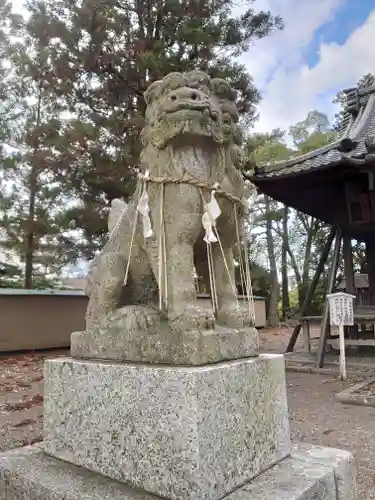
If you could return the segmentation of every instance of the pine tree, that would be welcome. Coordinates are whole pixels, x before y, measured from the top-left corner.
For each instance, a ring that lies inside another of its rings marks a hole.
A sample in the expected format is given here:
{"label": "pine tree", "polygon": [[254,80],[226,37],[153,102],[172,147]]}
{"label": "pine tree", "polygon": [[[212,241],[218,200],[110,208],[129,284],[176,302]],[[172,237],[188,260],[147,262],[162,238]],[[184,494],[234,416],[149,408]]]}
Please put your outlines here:
{"label": "pine tree", "polygon": [[2,70],[0,111],[0,225],[3,234],[2,245],[4,253],[22,265],[22,276],[25,288],[32,288],[42,283],[47,284],[46,276],[53,278],[66,263],[75,259],[77,251],[73,242],[66,243],[66,238],[71,232],[70,222],[66,215],[66,197],[56,174],[54,162],[50,161],[54,153],[53,140],[60,123],[55,117],[60,111],[48,86],[44,85],[48,72],[48,52],[42,42],[37,43],[29,37],[22,19],[11,14],[9,2],[1,2],[0,9],[3,13],[0,44]]}
{"label": "pine tree", "polygon": [[43,76],[37,70],[34,76],[35,82],[43,81],[43,91],[54,93],[62,119],[48,135],[49,146],[53,142],[53,158],[49,159],[56,173],[64,181],[67,191],[81,201],[71,209],[70,215],[77,227],[84,228],[89,254],[106,228],[103,210],[113,198],[120,197],[127,199],[133,191],[135,174],[140,152],[140,137],[145,109],[143,94],[150,83],[172,71],[186,71],[197,67],[207,71],[212,75],[229,78],[234,87],[239,90],[239,110],[249,118],[254,117],[254,106],[259,100],[259,94],[245,68],[236,62],[234,58],[249,48],[253,40],[261,38],[282,27],[281,19],[265,12],[249,8],[242,16],[234,17],[230,14],[235,2],[231,0],[79,0],[30,0],[27,7],[30,15],[26,31],[34,44],[43,46],[45,51],[45,66]]}

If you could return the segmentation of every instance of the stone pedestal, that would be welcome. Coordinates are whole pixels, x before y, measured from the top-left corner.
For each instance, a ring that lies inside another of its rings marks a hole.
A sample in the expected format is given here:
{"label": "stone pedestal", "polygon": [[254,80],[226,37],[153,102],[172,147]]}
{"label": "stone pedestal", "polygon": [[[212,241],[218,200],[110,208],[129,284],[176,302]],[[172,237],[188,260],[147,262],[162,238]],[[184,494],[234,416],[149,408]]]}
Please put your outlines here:
{"label": "stone pedestal", "polygon": [[44,450],[50,455],[171,500],[218,500],[288,456],[291,450],[285,387],[284,358],[280,355],[260,355],[262,356],[200,367],[162,366],[74,360],[70,358],[46,361]]}
{"label": "stone pedestal", "polygon": [[255,357],[202,366],[178,366],[119,363],[112,361],[86,361],[70,358],[47,361],[45,365],[45,411],[43,444],[11,451],[0,455],[0,500],[156,500],[161,497],[172,500],[356,500],[356,472],[352,456],[349,452],[299,444],[291,447],[285,387],[284,358],[280,355],[262,355]]}
{"label": "stone pedestal", "polygon": [[[160,500],[159,498],[87,470],[47,456],[38,444],[0,454],[0,500]],[[250,482],[226,496],[224,500],[356,500],[355,485],[356,471],[351,454],[340,450],[304,445],[297,445],[292,448],[292,455],[273,467]]]}
{"label": "stone pedestal", "polygon": [[223,361],[257,356],[259,352],[258,332],[254,327],[238,328],[229,328],[217,325],[214,330],[172,330],[167,323],[160,323],[159,315],[153,311],[143,310],[143,317],[147,318],[148,326],[140,331],[137,323],[129,312],[131,310],[138,319],[140,307],[134,308],[128,307],[116,311],[112,316],[116,321],[106,323],[90,332],[74,332],[71,337],[71,353],[74,358],[106,360],[160,364],[183,365],[203,365]]}

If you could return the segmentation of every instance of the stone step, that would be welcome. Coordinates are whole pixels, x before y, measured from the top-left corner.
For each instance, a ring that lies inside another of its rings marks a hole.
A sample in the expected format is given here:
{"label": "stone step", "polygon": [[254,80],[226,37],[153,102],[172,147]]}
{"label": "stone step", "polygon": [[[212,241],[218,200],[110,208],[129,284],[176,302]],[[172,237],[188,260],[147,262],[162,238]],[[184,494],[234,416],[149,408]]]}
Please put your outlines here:
{"label": "stone step", "polygon": [[[85,469],[48,456],[42,451],[42,446],[38,444],[0,454],[0,500],[160,500],[160,497],[138,490]],[[245,485],[237,489],[224,498],[228,500],[355,500],[355,469],[352,455],[347,451],[304,445],[294,445],[292,455]]]}

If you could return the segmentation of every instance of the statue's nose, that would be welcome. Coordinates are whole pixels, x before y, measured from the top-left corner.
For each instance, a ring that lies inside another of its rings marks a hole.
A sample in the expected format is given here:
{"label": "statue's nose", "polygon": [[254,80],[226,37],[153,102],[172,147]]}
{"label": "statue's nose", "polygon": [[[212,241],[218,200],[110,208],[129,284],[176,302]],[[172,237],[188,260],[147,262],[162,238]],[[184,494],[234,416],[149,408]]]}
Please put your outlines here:
{"label": "statue's nose", "polygon": [[183,87],[171,92],[170,97],[171,101],[182,100],[186,100],[201,101],[207,98],[207,96],[202,92],[196,89],[195,89],[188,87]]}

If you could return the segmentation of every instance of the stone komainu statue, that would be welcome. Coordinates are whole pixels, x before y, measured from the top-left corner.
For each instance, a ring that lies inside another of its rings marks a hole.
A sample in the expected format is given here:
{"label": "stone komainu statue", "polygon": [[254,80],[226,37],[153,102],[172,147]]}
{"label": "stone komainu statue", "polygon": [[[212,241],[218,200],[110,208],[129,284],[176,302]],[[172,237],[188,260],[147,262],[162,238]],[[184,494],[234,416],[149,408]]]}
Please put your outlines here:
{"label": "stone komainu statue", "polygon": [[[211,330],[220,325],[230,328],[250,327],[249,311],[238,303],[235,288],[233,249],[242,230],[244,210],[243,195],[241,137],[235,100],[237,94],[224,79],[212,79],[204,72],[194,71],[187,73],[171,73],[161,80],[151,84],[145,95],[147,107],[144,127],[142,135],[141,173],[134,196],[128,205],[117,201],[110,217],[108,241],[91,265],[86,291],[90,298],[86,318],[86,333],[111,328],[143,329],[163,318],[167,319],[168,327],[171,331]],[[216,221],[216,227],[209,229],[220,241],[206,245],[202,217],[212,196],[212,188],[221,213]],[[193,271],[194,265],[200,276],[204,276],[215,300],[216,311],[200,307],[197,303]]]}

